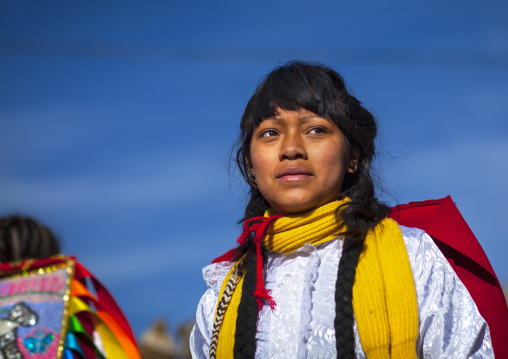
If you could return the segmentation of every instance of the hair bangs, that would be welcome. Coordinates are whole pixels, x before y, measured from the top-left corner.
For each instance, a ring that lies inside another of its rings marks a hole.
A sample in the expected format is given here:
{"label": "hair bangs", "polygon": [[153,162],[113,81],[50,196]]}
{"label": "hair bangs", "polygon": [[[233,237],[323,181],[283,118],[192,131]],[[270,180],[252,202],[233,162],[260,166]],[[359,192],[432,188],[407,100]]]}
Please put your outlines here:
{"label": "hair bangs", "polygon": [[277,115],[277,108],[285,110],[296,111],[303,108],[325,118],[337,121],[341,114],[340,105],[338,102],[338,95],[334,93],[334,85],[325,70],[319,71],[312,71],[298,63],[293,63],[288,66],[279,67],[264,80],[253,97],[253,104],[251,117],[257,125],[263,120]]}

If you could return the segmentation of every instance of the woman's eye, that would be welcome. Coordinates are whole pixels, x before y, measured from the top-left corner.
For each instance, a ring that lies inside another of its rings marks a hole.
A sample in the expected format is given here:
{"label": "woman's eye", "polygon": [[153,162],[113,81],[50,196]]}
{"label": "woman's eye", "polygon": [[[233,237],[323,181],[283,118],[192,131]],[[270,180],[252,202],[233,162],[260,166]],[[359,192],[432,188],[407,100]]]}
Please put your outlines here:
{"label": "woman's eye", "polygon": [[275,130],[270,129],[262,132],[260,137],[267,138],[275,136],[279,135],[278,134]]}
{"label": "woman's eye", "polygon": [[311,134],[325,134],[329,132],[325,129],[326,128],[321,127],[314,127],[310,129],[308,133]]}

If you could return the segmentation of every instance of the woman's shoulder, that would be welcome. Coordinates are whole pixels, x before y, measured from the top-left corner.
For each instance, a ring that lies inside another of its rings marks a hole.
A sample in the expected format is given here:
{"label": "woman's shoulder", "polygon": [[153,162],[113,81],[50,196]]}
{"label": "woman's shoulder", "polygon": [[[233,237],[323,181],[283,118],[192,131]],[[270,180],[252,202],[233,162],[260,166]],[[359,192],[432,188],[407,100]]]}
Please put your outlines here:
{"label": "woman's shoulder", "polygon": [[441,254],[441,256],[446,262],[446,259],[432,237],[424,230],[419,228],[411,227],[404,226],[399,224],[406,247],[409,256],[418,256],[427,252],[433,253],[437,253]]}
{"label": "woman's shoulder", "polygon": [[402,225],[399,224],[399,228],[400,228],[405,241],[414,241],[412,240],[420,241],[421,239],[426,233],[425,231],[419,228],[414,227],[410,227]]}
{"label": "woman's shoulder", "polygon": [[[489,329],[476,304],[468,291],[444,255],[431,237],[422,229],[400,226],[402,232],[413,274],[418,303],[420,319],[420,332],[419,345],[420,355],[424,352],[430,353],[432,357],[444,356],[449,357],[461,353],[465,357],[493,357],[492,344]],[[442,343],[442,333],[446,333],[451,338],[461,338],[446,343]]]}
{"label": "woman's shoulder", "polygon": [[445,283],[454,283],[453,288],[457,282],[456,291],[465,292],[460,295],[467,293],[467,290],[444,255],[431,237],[423,230],[418,228],[399,226],[402,232],[403,237],[414,278],[419,301],[423,300],[422,295],[428,294],[427,290],[431,287],[436,288],[442,288]]}
{"label": "woman's shoulder", "polygon": [[202,269],[203,277],[205,282],[208,287],[217,291],[218,292],[223,281],[227,274],[233,266],[234,262],[228,261],[218,261],[220,262],[215,262],[207,266]]}
{"label": "woman's shoulder", "polygon": [[[399,225],[403,238],[414,275],[422,270],[423,267],[432,267],[436,265],[441,266],[448,262],[438,247],[433,240],[424,230],[417,228]],[[452,271],[454,270],[450,267]]]}

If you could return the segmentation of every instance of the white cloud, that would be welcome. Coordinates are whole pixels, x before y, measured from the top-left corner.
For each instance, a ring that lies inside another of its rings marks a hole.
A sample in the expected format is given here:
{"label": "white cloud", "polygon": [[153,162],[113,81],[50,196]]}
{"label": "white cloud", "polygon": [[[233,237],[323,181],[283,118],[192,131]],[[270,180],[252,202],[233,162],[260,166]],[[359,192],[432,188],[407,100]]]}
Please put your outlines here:
{"label": "white cloud", "polygon": [[0,113],[2,120],[2,130],[0,134],[0,147],[2,154],[11,154],[5,157],[4,160],[19,161],[20,158],[28,158],[49,156],[82,146],[96,136],[104,120],[119,116],[106,108],[93,108],[85,104],[81,106],[57,105],[18,109],[14,111],[2,109]]}
{"label": "white cloud", "polygon": [[[205,232],[199,227],[193,228],[178,235],[173,232],[159,233],[156,238],[150,238],[147,245],[132,244],[128,246],[119,247],[114,254],[98,251],[80,254],[79,259],[103,281],[117,285],[133,280],[140,280],[155,275],[167,275],[172,272],[178,272],[187,269],[198,271],[203,266],[210,262],[213,258],[235,246],[235,236],[239,234],[234,232],[234,227],[227,229],[218,227],[210,228]],[[224,238],[228,239],[224,248]]]}
{"label": "white cloud", "polygon": [[7,174],[0,174],[0,191],[1,207],[20,206],[51,208],[55,210],[70,210],[80,207],[104,209],[104,207],[143,206],[176,202],[183,200],[191,200],[221,191],[226,191],[228,183],[225,167],[214,153],[220,152],[215,148],[198,150],[182,148],[178,155],[170,151],[126,157],[109,168],[99,172],[88,172],[43,179],[11,177]]}
{"label": "white cloud", "polygon": [[[446,146],[434,147],[404,156],[399,163],[400,172],[391,177],[398,177],[397,182],[403,182],[412,187],[441,187],[471,189],[476,189],[480,188],[495,191],[499,194],[508,197],[508,189],[506,185],[506,179],[508,175],[508,162],[504,159],[508,158],[508,141],[476,142],[469,142],[451,143]],[[389,177],[389,173],[384,173]]]}

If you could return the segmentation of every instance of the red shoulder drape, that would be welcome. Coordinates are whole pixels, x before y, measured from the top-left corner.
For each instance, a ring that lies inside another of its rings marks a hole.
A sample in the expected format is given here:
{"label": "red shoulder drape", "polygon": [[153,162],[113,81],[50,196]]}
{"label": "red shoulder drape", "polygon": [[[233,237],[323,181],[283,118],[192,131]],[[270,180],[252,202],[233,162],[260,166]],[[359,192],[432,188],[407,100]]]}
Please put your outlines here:
{"label": "red shoulder drape", "polygon": [[440,199],[409,203],[393,207],[389,216],[395,220],[401,225],[423,229],[428,234],[432,237],[434,241],[444,255],[468,290],[478,308],[480,313],[489,325],[495,356],[499,358],[508,358],[508,307],[501,286],[487,257],[478,241],[455,205],[450,196]]}

